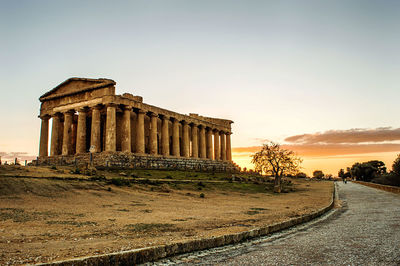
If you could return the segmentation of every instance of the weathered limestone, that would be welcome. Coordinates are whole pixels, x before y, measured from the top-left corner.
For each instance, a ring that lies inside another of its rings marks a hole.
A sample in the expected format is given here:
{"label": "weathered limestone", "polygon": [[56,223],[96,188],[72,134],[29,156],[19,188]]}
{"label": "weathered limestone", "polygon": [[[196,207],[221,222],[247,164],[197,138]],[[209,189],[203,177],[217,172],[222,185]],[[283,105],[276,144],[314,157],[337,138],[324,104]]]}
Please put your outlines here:
{"label": "weathered limestone", "polygon": [[154,154],[153,155],[158,153],[157,132],[157,125],[158,115],[154,113],[151,113],[150,116],[150,137],[149,135],[150,154]]}
{"label": "weathered limestone", "polygon": [[228,161],[232,161],[231,146],[231,140],[230,135],[232,134],[228,132],[227,134],[226,132],[226,158]]}
{"label": "weathered limestone", "polygon": [[[52,160],[64,162],[69,158],[83,155],[89,152],[100,153],[94,158],[107,158],[104,156],[113,156],[118,153],[128,156],[132,153],[136,156],[148,157],[150,161],[149,167],[154,164],[156,158],[178,160],[184,165],[190,160],[205,164],[210,163],[221,164],[217,169],[228,168],[225,164],[234,166],[231,162],[231,141],[230,137],[232,121],[223,119],[207,117],[196,114],[185,115],[143,103],[143,98],[126,93],[122,95],[115,95],[115,81],[107,79],[95,79],[71,78],[62,83],[55,88],[40,97],[41,105],[40,113],[41,123],[39,150],[39,157],[43,160]],[[48,151],[49,141],[49,120],[51,116],[52,124],[50,147],[50,155]],[[63,155],[62,161],[56,156]]]}
{"label": "weathered limestone", "polygon": [[200,138],[199,142],[200,148],[200,158],[207,158],[206,147],[206,130],[204,126],[200,126]]}
{"label": "weathered limestone", "polygon": [[92,115],[91,134],[91,140],[90,144],[92,148],[91,152],[96,153],[101,152],[101,138],[100,140],[101,134],[100,132],[101,128],[101,121],[100,106],[96,106],[92,108]]}
{"label": "weathered limestone", "polygon": [[182,134],[183,134],[182,138],[183,152],[182,156],[187,158],[190,157],[190,149],[189,132],[189,126],[187,122],[182,120],[183,128]]}
{"label": "weathered limestone", "polygon": [[72,126],[72,120],[74,112],[75,111],[69,111],[64,113],[64,126],[63,130],[64,130],[63,134],[62,149],[62,155],[67,155],[72,154],[71,146]]}
{"label": "weathered limestone", "polygon": [[[76,151],[77,155],[78,154],[86,153],[86,120],[87,110],[83,108],[79,110],[78,118],[77,131]],[[65,133],[65,128],[64,131]]]}
{"label": "weathered limestone", "polygon": [[132,108],[129,106],[125,106],[123,110],[123,118],[122,133],[121,148],[123,152],[128,152],[129,154],[132,150],[131,149],[131,112]]}
{"label": "weathered limestone", "polygon": [[163,116],[162,121],[162,131],[161,135],[162,149],[162,155],[167,156],[168,156],[170,152],[169,143],[169,117],[167,116]]}
{"label": "weathered limestone", "polygon": [[198,150],[198,143],[199,145],[198,136],[198,128],[196,124],[192,124],[191,128],[192,138],[192,157],[194,158],[198,158],[199,155]]}
{"label": "weathered limestone", "polygon": [[106,106],[107,110],[106,119],[106,143],[105,147],[106,151],[111,152],[115,152],[116,150],[116,105],[114,104],[110,104]]}
{"label": "weathered limestone", "polygon": [[209,159],[213,159],[213,150],[212,133],[212,129],[207,129],[206,136],[206,157]]}
{"label": "weathered limestone", "polygon": [[180,151],[179,134],[179,121],[175,119],[173,121],[172,127],[173,125],[172,134],[172,155],[175,156],[179,157],[180,155]]}
{"label": "weathered limestone", "polygon": [[49,120],[50,116],[46,115],[43,116],[39,118],[41,118],[41,131],[40,136],[39,155],[41,157],[47,157],[48,155],[48,146]]}
{"label": "weathered limestone", "polygon": [[219,131],[214,131],[214,160],[218,160],[222,159],[220,157],[220,146],[219,139],[220,141],[219,135]]}
{"label": "weathered limestone", "polygon": [[144,116],[146,112],[143,110],[139,110],[137,114],[137,122],[136,127],[137,125],[136,132],[136,153],[142,154],[145,153],[145,139],[144,120]]}

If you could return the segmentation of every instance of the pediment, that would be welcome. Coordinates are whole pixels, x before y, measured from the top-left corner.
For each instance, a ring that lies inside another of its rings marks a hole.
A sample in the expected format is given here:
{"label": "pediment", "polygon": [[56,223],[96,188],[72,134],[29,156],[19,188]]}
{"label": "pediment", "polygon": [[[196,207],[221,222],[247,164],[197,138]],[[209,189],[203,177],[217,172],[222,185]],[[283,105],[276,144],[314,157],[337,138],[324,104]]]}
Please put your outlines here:
{"label": "pediment", "polygon": [[53,89],[43,95],[39,98],[41,102],[48,100],[75,94],[82,92],[103,88],[108,86],[112,86],[116,84],[114,80],[108,79],[99,79],[77,78],[70,78],[57,86]]}

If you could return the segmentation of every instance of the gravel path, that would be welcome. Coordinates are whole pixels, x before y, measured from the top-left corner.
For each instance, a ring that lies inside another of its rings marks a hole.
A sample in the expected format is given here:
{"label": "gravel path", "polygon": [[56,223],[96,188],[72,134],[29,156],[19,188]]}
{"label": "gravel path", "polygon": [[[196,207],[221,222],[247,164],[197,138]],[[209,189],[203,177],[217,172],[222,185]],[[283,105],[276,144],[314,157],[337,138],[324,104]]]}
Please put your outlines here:
{"label": "gravel path", "polygon": [[343,207],[333,211],[314,221],[273,235],[237,245],[218,248],[178,256],[150,264],[157,265],[179,264],[186,265],[204,264],[209,265],[400,265],[400,195],[395,194],[352,183],[343,184],[339,183],[339,196]]}

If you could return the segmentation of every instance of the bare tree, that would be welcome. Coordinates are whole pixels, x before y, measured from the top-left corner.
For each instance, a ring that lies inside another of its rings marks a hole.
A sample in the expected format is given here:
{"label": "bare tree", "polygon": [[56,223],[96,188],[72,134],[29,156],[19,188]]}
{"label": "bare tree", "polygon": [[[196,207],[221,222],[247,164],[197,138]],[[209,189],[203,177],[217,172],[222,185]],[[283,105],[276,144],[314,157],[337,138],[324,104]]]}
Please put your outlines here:
{"label": "bare tree", "polygon": [[265,174],[270,174],[275,177],[274,186],[274,192],[281,193],[281,180],[282,176],[289,174],[294,174],[298,172],[302,159],[296,156],[294,152],[290,150],[284,149],[277,143],[271,142],[263,145],[261,151],[257,152],[252,156],[252,160],[251,162],[255,165],[255,169],[257,172],[261,172]]}

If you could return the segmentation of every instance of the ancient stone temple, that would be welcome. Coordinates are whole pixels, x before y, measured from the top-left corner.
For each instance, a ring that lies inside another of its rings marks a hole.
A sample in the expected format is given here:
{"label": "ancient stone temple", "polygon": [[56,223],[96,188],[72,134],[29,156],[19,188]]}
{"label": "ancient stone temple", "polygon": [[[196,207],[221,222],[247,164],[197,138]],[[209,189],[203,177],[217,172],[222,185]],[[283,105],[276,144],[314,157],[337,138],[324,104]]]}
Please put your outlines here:
{"label": "ancient stone temple", "polygon": [[[236,166],[232,163],[231,150],[231,120],[207,117],[196,114],[185,115],[143,103],[142,97],[129,94],[115,95],[115,80],[105,79],[70,78],[40,97],[41,104],[40,113],[41,125],[40,142],[38,163],[64,164],[93,160],[96,165],[118,165],[126,167],[144,166],[151,168],[185,167],[185,169],[222,170],[235,170]],[[51,120],[51,136],[49,136],[49,124]]]}

